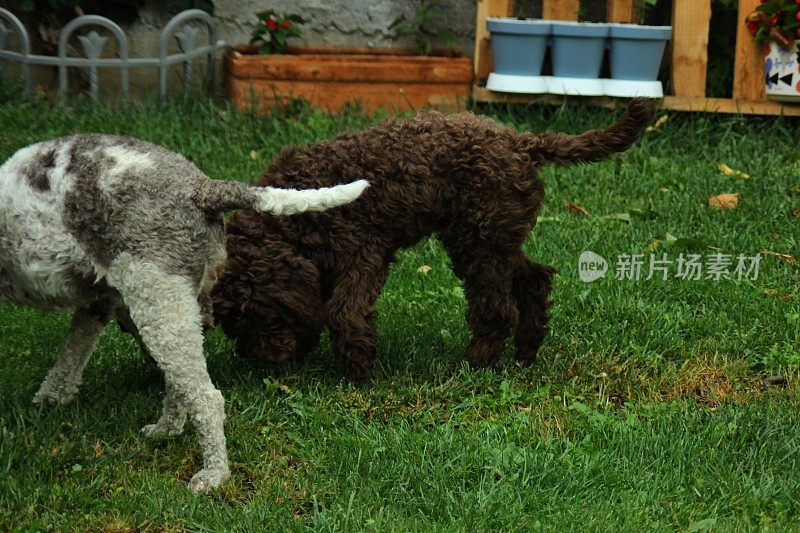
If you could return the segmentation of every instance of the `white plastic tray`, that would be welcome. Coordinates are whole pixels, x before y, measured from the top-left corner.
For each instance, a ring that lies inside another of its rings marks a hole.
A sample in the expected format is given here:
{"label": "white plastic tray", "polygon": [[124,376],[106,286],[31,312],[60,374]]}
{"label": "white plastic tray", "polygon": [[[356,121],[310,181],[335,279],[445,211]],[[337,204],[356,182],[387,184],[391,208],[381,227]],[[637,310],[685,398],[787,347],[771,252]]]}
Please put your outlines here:
{"label": "white plastic tray", "polygon": [[572,78],[548,76],[528,76],[491,73],[487,81],[487,88],[492,91],[523,94],[547,94],[593,96],[631,97],[640,96],[659,98],[664,96],[663,87],[660,81],[639,81],[627,80],[580,78]]}

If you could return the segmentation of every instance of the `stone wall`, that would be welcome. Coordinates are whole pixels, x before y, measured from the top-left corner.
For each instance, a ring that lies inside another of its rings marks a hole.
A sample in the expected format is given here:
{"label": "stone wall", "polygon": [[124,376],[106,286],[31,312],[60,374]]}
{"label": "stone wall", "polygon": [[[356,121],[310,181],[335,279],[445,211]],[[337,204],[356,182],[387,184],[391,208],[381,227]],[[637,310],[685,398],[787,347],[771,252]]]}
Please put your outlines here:
{"label": "stone wall", "polygon": [[[214,0],[214,15],[219,19],[221,36],[227,43],[246,43],[257,21],[254,13],[268,9],[273,9],[280,13],[296,13],[310,21],[303,26],[305,36],[295,42],[299,44],[323,44],[377,47],[408,46],[411,42],[410,37],[398,36],[396,31],[387,29],[399,15],[413,16],[416,0]],[[458,37],[451,45],[471,57],[473,44],[476,0],[439,0],[446,15],[443,24]]]}

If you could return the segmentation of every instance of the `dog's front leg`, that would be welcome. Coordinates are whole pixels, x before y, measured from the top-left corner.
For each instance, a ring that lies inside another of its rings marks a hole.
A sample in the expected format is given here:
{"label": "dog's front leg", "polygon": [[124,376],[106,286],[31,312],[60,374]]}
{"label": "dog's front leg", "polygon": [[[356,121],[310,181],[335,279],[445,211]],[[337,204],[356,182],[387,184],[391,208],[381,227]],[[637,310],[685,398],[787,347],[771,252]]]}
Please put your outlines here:
{"label": "dog's front leg", "polygon": [[68,338],[61,350],[58,360],[48,373],[34,397],[33,402],[39,404],[46,404],[65,403],[71,400],[77,392],[82,379],[84,369],[99,339],[109,320],[110,314],[110,306],[100,303],[89,307],[77,309],[73,316]]}
{"label": "dog's front leg", "polygon": [[347,274],[342,277],[327,305],[328,323],[335,353],[343,367],[346,375],[352,382],[365,382],[369,377],[377,355],[378,337],[376,327],[376,312],[374,305],[388,273],[388,268],[372,269],[370,261],[355,261],[353,268],[346,270]]}

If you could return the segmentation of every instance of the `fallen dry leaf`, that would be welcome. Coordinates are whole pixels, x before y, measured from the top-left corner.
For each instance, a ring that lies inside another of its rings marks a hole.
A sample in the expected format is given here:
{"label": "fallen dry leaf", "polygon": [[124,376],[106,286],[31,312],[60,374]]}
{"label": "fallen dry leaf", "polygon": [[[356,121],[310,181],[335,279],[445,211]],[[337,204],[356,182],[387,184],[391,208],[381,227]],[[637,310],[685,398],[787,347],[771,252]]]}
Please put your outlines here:
{"label": "fallen dry leaf", "polygon": [[668,115],[663,115],[657,119],[657,120],[653,125],[646,128],[646,133],[651,133],[657,131],[666,123],[668,119]]}
{"label": "fallen dry leaf", "polygon": [[584,208],[575,204],[571,203],[568,203],[564,205],[565,209],[572,212],[584,215],[589,215],[589,212]]}
{"label": "fallen dry leaf", "polygon": [[532,408],[530,407],[520,407],[519,410],[523,412],[530,413],[532,410]]}
{"label": "fallen dry leaf", "polygon": [[797,206],[792,212],[793,216],[797,218],[800,218],[800,205]]}
{"label": "fallen dry leaf", "polygon": [[94,447],[95,457],[99,457],[103,455],[104,454],[104,450],[99,440],[97,440],[94,445]]}
{"label": "fallen dry leaf", "polygon": [[782,253],[769,251],[761,251],[760,253],[763,255],[773,256],[785,262],[786,262],[792,266],[797,266],[797,261],[795,257],[789,254]]}
{"label": "fallen dry leaf", "polygon": [[732,169],[728,166],[724,164],[718,164],[718,168],[721,172],[727,176],[732,176],[733,174],[733,169]]}
{"label": "fallen dry leaf", "polygon": [[256,150],[251,150],[250,155],[251,159],[256,160],[258,156],[258,154]]}
{"label": "fallen dry leaf", "polygon": [[791,300],[791,294],[787,292],[782,292],[777,289],[771,288],[763,290],[763,294],[770,297],[778,297],[783,300],[787,301]]}
{"label": "fallen dry leaf", "polygon": [[750,178],[750,176],[743,172],[734,169],[723,163],[718,164],[718,168],[724,175],[729,176],[733,176],[745,180]]}
{"label": "fallen dry leaf", "polygon": [[287,386],[283,384],[279,384],[276,389],[279,393],[284,395],[288,395],[291,393],[291,389]]}
{"label": "fallen dry leaf", "polygon": [[427,265],[421,265],[417,270],[417,272],[424,274],[428,274],[431,270],[431,267]]}
{"label": "fallen dry leaf", "polygon": [[738,206],[740,193],[736,193],[728,194],[728,193],[710,197],[708,203],[709,207],[712,207],[725,210],[726,209],[732,209]]}

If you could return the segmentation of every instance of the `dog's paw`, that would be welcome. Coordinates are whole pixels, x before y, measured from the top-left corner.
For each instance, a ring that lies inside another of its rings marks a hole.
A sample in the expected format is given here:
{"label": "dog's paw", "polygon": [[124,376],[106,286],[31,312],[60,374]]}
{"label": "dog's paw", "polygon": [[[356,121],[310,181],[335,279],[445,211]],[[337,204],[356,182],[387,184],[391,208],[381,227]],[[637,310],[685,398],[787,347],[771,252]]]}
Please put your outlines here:
{"label": "dog's paw", "polygon": [[75,393],[73,392],[58,392],[40,389],[33,397],[32,401],[35,405],[42,406],[51,406],[68,403],[74,399]]}
{"label": "dog's paw", "polygon": [[200,471],[192,477],[188,485],[190,490],[195,493],[203,493],[208,494],[211,490],[220,486],[230,478],[230,471],[228,468],[220,469],[212,469],[208,468]]}
{"label": "dog's paw", "polygon": [[171,426],[156,423],[154,424],[148,424],[141,428],[140,433],[143,436],[147,438],[170,437],[180,435],[183,431],[183,427]]}
{"label": "dog's paw", "polygon": [[533,349],[517,349],[514,355],[515,359],[520,363],[524,365],[531,365],[536,363],[537,358],[538,348]]}
{"label": "dog's paw", "polygon": [[357,363],[346,362],[344,366],[344,372],[345,376],[350,382],[352,384],[356,386],[365,386],[369,384],[371,380],[372,368],[372,364],[355,364]]}

